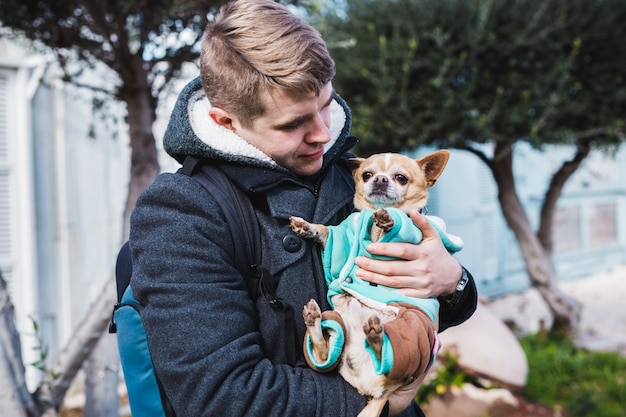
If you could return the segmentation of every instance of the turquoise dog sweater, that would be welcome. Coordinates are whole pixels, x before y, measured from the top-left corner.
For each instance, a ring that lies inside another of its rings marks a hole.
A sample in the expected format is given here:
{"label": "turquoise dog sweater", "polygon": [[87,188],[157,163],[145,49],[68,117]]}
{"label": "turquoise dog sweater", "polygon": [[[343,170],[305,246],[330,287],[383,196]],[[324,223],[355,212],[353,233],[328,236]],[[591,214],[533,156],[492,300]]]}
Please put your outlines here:
{"label": "turquoise dog sweater", "polygon": [[[322,252],[322,256],[325,279],[329,288],[327,296],[330,305],[334,307],[332,301],[334,295],[349,293],[357,298],[365,297],[386,304],[395,302],[409,304],[422,309],[435,323],[439,310],[439,301],[435,298],[413,298],[400,293],[389,287],[379,285],[375,286],[357,277],[354,272],[359,268],[354,262],[356,256],[364,256],[376,259],[390,259],[373,255],[366,250],[367,246],[372,243],[370,233],[373,223],[373,210],[364,209],[351,215],[337,226],[328,226],[329,233],[325,248]],[[383,235],[379,242],[405,242],[417,244],[422,241],[422,232],[406,213],[396,208],[386,208],[394,223],[392,229]],[[317,368],[328,369],[339,359],[344,339],[341,327],[329,320],[322,321],[322,327],[331,334],[331,347],[328,359],[324,364],[315,363],[312,352],[312,347],[309,340],[305,343],[308,355]],[[451,253],[459,252],[463,247],[463,241],[457,236],[447,233],[445,224],[441,218],[434,216],[427,216],[428,221],[438,232],[446,249]],[[388,374],[393,364],[393,350],[388,338],[384,337],[382,361],[378,359],[366,342],[365,347],[371,352],[378,374]]]}

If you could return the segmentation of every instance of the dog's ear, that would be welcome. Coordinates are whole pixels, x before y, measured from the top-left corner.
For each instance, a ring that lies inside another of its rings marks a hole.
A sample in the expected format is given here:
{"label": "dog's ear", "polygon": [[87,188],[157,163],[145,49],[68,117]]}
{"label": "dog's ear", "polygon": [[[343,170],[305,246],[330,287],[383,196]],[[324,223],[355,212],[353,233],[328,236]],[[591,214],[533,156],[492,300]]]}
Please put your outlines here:
{"label": "dog's ear", "polygon": [[366,158],[351,158],[347,160],[347,164],[353,173],[359,168],[365,159]]}
{"label": "dog's ear", "polygon": [[427,185],[429,188],[435,185],[436,181],[443,171],[448,161],[450,153],[446,150],[439,150],[416,161],[420,168],[425,174]]}

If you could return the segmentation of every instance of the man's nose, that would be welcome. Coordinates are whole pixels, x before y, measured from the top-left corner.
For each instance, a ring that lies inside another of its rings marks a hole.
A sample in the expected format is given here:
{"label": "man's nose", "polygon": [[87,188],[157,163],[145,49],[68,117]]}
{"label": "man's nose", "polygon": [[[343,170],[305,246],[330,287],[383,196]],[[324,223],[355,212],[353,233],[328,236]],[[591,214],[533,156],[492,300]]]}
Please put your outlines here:
{"label": "man's nose", "polygon": [[330,120],[319,113],[315,120],[314,127],[312,131],[308,136],[308,141],[311,142],[327,143],[331,140],[331,136],[329,128],[330,124]]}

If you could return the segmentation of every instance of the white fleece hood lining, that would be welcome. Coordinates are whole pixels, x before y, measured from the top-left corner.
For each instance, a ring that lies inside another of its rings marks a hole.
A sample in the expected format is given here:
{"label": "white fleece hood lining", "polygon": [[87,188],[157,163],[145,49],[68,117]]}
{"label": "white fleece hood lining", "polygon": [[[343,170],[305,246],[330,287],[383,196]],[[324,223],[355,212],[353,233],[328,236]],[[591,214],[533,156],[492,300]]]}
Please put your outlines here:
{"label": "white fleece hood lining", "polygon": [[[209,117],[210,103],[203,90],[197,90],[192,94],[188,103],[189,120],[194,133],[200,140],[216,150],[224,153],[242,156],[260,160],[274,165],[278,165],[273,159],[257,148],[246,141],[234,132],[216,123]],[[324,147],[324,152],[328,151],[336,141],[341,133],[346,121],[346,116],[344,111],[340,104],[333,100],[330,107],[331,125],[330,129],[331,139]]]}

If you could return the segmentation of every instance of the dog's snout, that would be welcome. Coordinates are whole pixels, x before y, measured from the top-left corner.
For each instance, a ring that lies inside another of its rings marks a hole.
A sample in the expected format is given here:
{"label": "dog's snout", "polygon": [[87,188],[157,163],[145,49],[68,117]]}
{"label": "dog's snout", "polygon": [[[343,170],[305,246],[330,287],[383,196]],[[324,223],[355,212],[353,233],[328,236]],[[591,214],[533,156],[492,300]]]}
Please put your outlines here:
{"label": "dog's snout", "polygon": [[388,183],[389,181],[388,177],[383,175],[376,175],[374,179],[374,183],[379,185],[383,185]]}
{"label": "dog's snout", "polygon": [[379,174],[374,177],[371,184],[371,191],[375,193],[382,194],[386,194],[388,190],[390,181],[389,178],[385,175]]}

